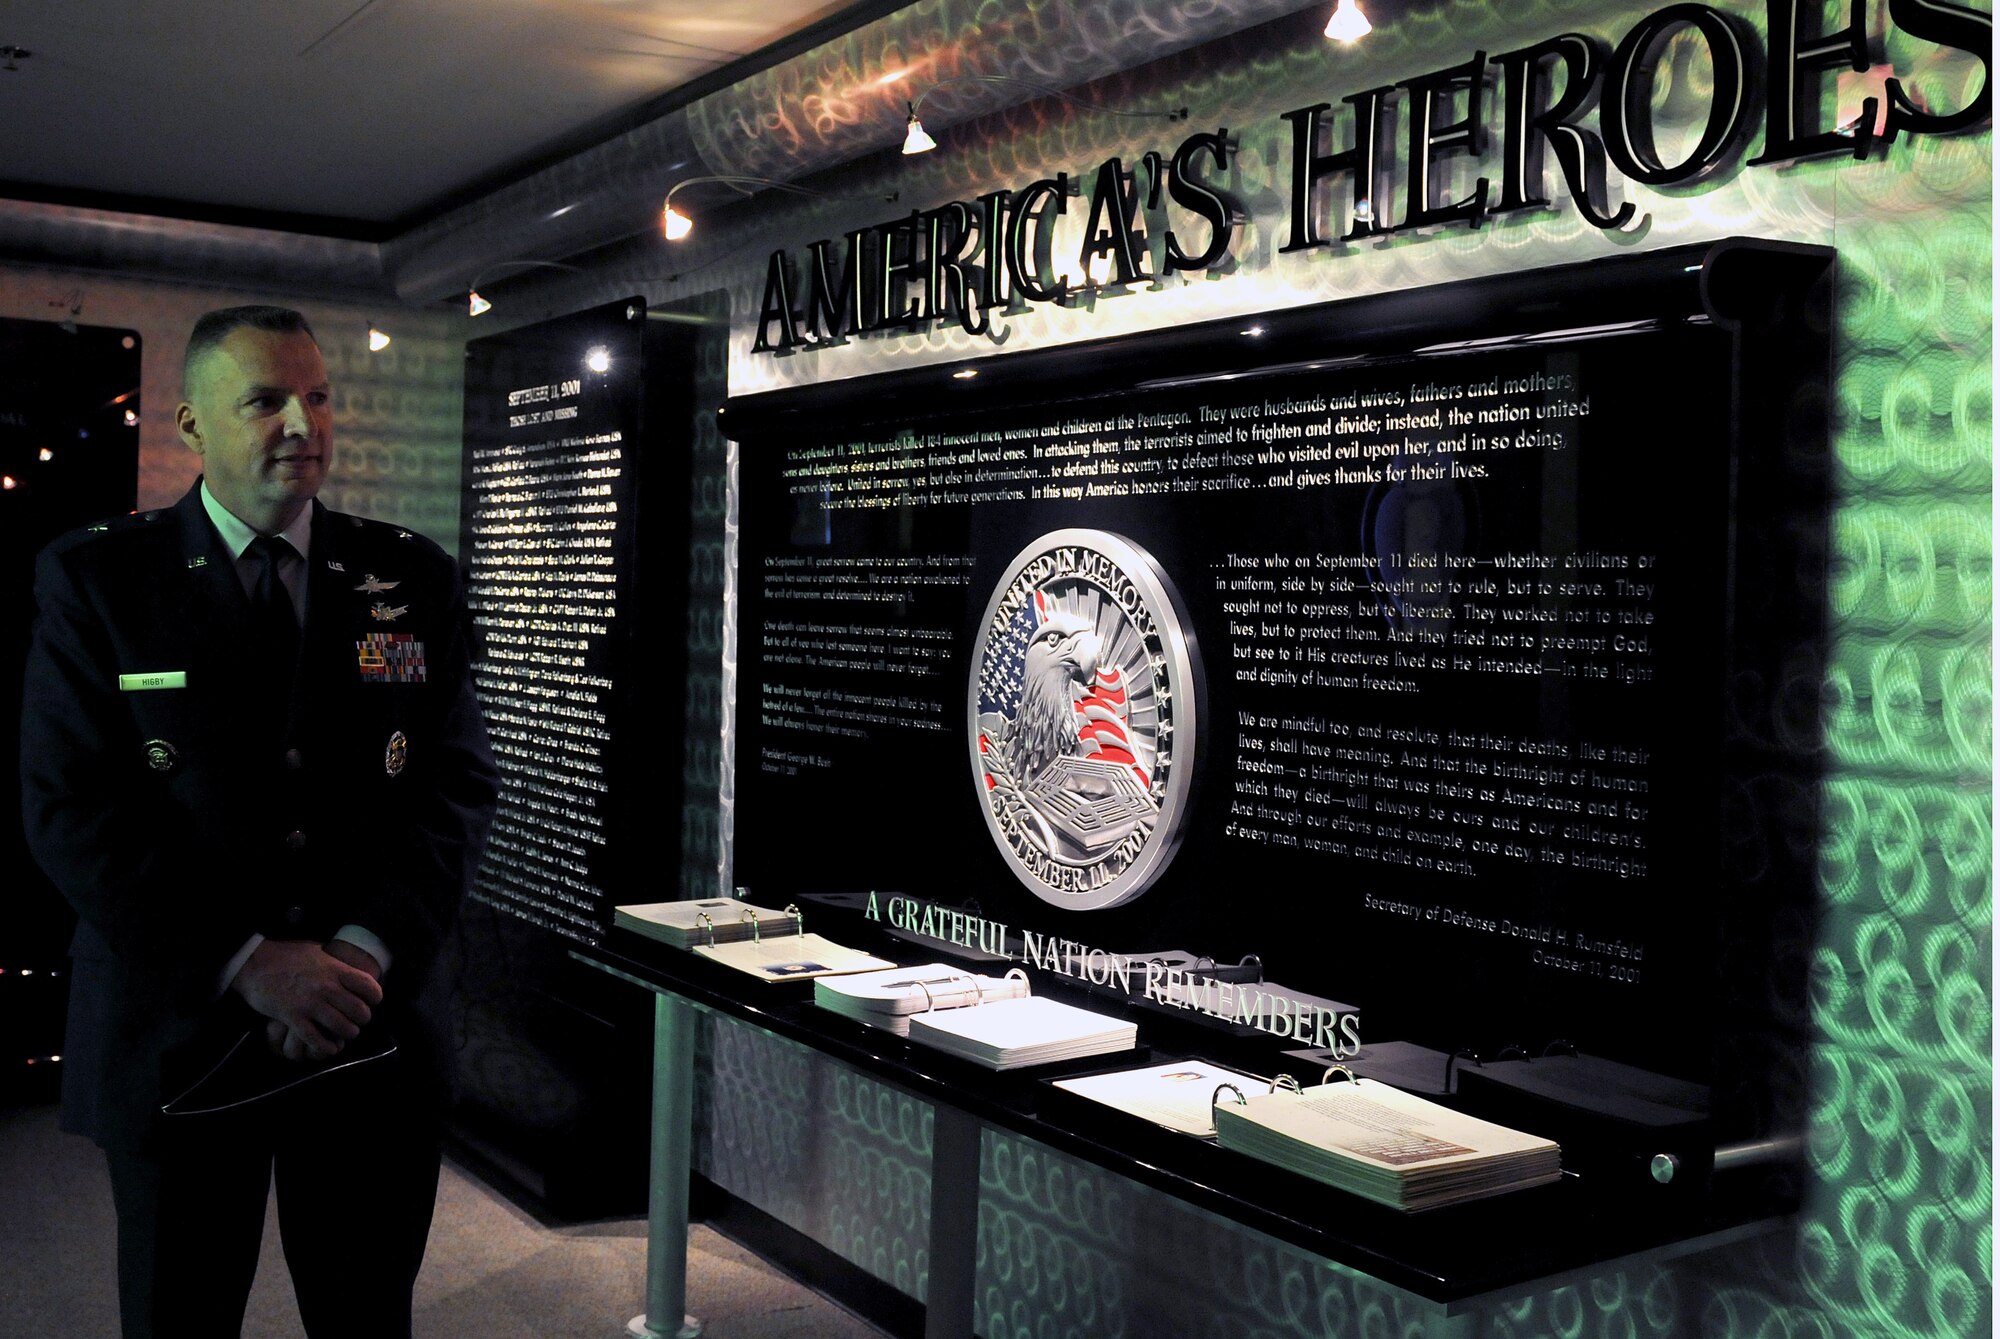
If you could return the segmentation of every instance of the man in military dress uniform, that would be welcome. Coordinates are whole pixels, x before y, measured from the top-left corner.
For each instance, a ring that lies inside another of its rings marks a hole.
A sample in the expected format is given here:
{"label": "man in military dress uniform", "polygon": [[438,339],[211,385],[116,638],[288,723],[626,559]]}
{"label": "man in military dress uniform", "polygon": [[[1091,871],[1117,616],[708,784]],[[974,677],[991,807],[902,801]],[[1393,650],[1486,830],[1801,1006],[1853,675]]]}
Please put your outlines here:
{"label": "man in military dress uniform", "polygon": [[[59,539],[40,556],[22,732],[23,811],[31,850],[79,914],[65,1059],[64,1125],[106,1149],[118,1215],[121,1312],[126,1336],[238,1334],[274,1177],[283,1243],[306,1329],[313,1337],[405,1335],[437,1187],[440,1050],[421,1000],[488,826],[498,781],[474,696],[456,566],[435,544],[395,527],[333,512],[314,500],[333,456],[331,398],[321,352],[303,317],[284,308],[244,307],[204,315],[189,341],[177,430],[203,461],[203,477],[175,507],[120,518]],[[162,1113],[207,1075],[212,1085],[234,1070],[252,1082],[222,1107]]]}

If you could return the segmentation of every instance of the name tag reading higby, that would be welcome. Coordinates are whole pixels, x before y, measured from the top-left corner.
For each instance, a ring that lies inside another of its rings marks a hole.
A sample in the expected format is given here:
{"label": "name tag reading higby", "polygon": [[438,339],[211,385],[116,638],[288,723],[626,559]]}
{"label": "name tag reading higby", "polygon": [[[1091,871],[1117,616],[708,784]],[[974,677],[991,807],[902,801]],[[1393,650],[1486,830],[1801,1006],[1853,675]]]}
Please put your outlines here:
{"label": "name tag reading higby", "polygon": [[186,671],[157,671],[141,673],[120,673],[119,678],[119,689],[123,692],[130,692],[186,688]]}

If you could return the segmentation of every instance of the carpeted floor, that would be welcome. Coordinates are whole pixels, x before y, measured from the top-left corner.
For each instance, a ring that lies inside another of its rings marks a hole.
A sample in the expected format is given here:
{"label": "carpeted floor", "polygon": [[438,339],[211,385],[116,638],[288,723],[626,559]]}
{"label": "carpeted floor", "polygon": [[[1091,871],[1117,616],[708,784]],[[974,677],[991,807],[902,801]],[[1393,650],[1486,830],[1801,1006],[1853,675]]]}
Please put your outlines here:
{"label": "carpeted floor", "polygon": [[[447,1159],[428,1253],[417,1291],[417,1334],[445,1339],[615,1339],[643,1308],[644,1221],[636,1218],[563,1225],[542,1222]],[[117,1334],[111,1198],[100,1154],[88,1142],[59,1133],[54,1106],[0,1106],[0,1334],[15,1339],[59,1339]],[[882,1333],[705,1226],[695,1226],[688,1264],[688,1305],[711,1339],[878,1339]],[[267,1217],[265,1246],[243,1333],[245,1339],[302,1339],[272,1214]]]}

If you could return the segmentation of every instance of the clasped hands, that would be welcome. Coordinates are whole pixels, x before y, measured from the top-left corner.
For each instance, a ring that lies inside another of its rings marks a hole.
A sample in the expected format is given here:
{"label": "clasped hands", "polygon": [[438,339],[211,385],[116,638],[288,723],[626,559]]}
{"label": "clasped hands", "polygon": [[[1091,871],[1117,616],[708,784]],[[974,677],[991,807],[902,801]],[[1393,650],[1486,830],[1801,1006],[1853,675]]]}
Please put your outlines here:
{"label": "clasped hands", "polygon": [[254,1011],[266,1018],[266,1041],[272,1052],[294,1061],[329,1060],[361,1032],[382,1000],[381,966],[372,955],[344,939],[325,942],[264,939],[239,970],[231,985]]}

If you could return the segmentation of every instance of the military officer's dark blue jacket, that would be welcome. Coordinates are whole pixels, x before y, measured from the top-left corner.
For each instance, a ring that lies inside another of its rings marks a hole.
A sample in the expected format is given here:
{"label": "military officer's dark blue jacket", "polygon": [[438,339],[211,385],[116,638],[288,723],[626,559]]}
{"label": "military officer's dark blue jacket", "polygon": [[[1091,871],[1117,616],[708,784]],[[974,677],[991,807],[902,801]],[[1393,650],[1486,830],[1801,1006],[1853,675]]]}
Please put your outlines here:
{"label": "military officer's dark blue jacket", "polygon": [[471,685],[467,626],[455,564],[436,544],[397,527],[314,507],[305,627],[288,709],[252,650],[251,611],[231,558],[202,507],[198,485],[173,507],[120,518],[56,540],[38,559],[38,617],[26,672],[21,746],[25,821],[31,851],[79,913],[64,1066],[64,1126],[109,1146],[142,1143],[164,1100],[216,1037],[247,1022],[247,1009],[217,990],[223,968],[252,936],[324,939],[346,924],[377,934],[392,954],[384,1014],[416,997],[450,927],[489,823],[498,780]]}

